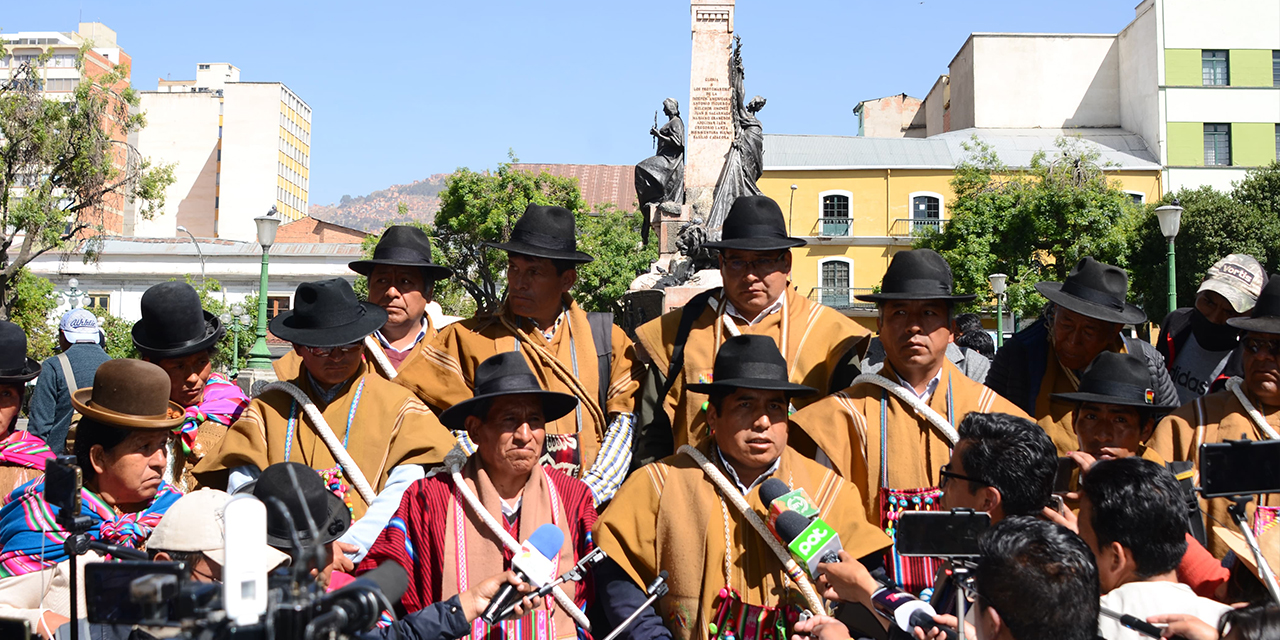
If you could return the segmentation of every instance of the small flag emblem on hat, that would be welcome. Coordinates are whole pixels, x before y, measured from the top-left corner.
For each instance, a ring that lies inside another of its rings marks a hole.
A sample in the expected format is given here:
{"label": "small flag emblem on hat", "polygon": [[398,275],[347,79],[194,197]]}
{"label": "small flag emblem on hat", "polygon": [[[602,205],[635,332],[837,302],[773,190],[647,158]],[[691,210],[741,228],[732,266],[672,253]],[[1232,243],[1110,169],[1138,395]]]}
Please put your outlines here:
{"label": "small flag emblem on hat", "polygon": [[1154,404],[1154,391],[1151,389],[1145,389],[1145,403],[1149,405]]}

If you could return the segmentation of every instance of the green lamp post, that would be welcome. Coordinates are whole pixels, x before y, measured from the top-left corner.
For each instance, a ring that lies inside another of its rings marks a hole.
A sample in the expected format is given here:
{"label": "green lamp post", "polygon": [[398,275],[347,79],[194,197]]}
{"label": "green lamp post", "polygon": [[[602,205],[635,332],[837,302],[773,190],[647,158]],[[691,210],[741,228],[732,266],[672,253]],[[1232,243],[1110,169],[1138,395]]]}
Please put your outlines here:
{"label": "green lamp post", "polygon": [[254,218],[257,229],[257,239],[262,248],[261,269],[258,308],[257,338],[247,357],[246,368],[265,371],[272,369],[272,359],[266,342],[267,328],[268,279],[269,250],[274,241],[280,221],[276,207],[272,206],[267,214]]}
{"label": "green lamp post", "polygon": [[1179,201],[1175,198],[1170,205],[1159,206],[1155,211],[1161,231],[1168,242],[1167,264],[1168,262],[1168,312],[1171,312],[1177,308],[1175,257],[1175,239],[1180,229],[1180,219],[1184,209],[1180,205]]}
{"label": "green lamp post", "polygon": [[1003,346],[1003,309],[1002,305],[1005,295],[1007,284],[1007,275],[1002,273],[997,273],[989,275],[989,280],[992,290],[996,297],[997,306],[996,321],[996,345],[998,349]]}

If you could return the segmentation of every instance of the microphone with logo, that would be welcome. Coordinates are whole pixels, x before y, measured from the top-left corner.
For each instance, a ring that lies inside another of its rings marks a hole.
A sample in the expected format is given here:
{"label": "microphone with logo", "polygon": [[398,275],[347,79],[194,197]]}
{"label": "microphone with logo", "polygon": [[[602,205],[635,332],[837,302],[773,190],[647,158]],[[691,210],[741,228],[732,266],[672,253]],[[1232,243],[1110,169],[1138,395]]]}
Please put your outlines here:
{"label": "microphone with logo", "polygon": [[769,510],[767,523],[773,532],[777,535],[776,522],[777,518],[783,511],[795,511],[806,518],[811,519],[818,516],[819,511],[802,487],[792,490],[787,484],[776,478],[772,478],[765,481],[760,485],[759,494],[761,500]]}
{"label": "microphone with logo", "polygon": [[[534,531],[522,545],[520,551],[512,558],[512,568],[521,581],[539,587],[555,578],[557,566],[554,559],[560,551],[564,542],[564,533],[554,524],[544,524]],[[491,625],[502,619],[501,614],[508,611],[511,606],[522,598],[516,586],[506,582],[481,615],[482,620]]]}

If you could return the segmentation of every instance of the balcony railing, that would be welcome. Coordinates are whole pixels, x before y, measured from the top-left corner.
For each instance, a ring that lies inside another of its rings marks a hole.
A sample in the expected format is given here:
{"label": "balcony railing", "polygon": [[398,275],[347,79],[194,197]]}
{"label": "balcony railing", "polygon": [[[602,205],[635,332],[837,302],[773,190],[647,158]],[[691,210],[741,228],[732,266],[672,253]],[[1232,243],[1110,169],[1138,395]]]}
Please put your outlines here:
{"label": "balcony railing", "polygon": [[942,231],[946,224],[947,220],[941,219],[923,218],[925,219],[895,219],[890,228],[890,236],[899,237],[917,237],[929,232],[938,232]]}
{"label": "balcony railing", "polygon": [[814,287],[807,296],[810,300],[838,310],[856,309],[861,310],[875,310],[876,304],[869,302],[863,302],[855,299],[856,295],[868,294],[873,292],[872,288],[822,287]]}
{"label": "balcony railing", "polygon": [[852,220],[848,217],[819,217],[817,225],[818,236],[823,237],[848,237],[852,235]]}

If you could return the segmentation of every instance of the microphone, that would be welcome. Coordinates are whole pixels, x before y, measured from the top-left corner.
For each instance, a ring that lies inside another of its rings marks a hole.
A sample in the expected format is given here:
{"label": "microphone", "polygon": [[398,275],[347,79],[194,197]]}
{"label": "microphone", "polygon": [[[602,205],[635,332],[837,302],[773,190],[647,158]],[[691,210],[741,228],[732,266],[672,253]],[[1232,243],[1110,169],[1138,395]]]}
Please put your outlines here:
{"label": "microphone", "polygon": [[[607,557],[604,551],[597,547],[584,557],[573,567],[563,574],[548,582],[535,591],[530,593],[526,596],[533,601],[546,596],[558,586],[567,582],[579,582],[583,580],[589,568]],[[504,609],[497,619],[501,620],[510,617],[518,603],[514,602]]]}
{"label": "microphone", "polygon": [[304,637],[315,637],[315,631],[328,628],[334,629],[341,635],[349,635],[368,630],[378,622],[382,612],[390,607],[392,602],[399,601],[408,587],[408,573],[399,563],[388,561],[359,577],[349,584],[323,596],[316,604],[319,609],[330,609],[325,613],[316,617],[307,626]]}
{"label": "microphone", "polygon": [[780,540],[786,544],[792,555],[811,577],[816,578],[820,573],[818,565],[825,562],[840,562],[838,554],[842,547],[838,534],[820,518],[809,519],[795,511],[783,511],[778,516],[776,522],[776,532]]}
{"label": "microphone", "polygon": [[[564,533],[553,524],[544,524],[534,531],[522,545],[520,552],[515,555],[512,561],[512,568],[521,581],[540,587],[554,578],[557,567],[553,560],[560,551],[564,541]],[[484,621],[491,625],[501,619],[501,614],[522,597],[515,585],[504,583],[481,616]]]}
{"label": "microphone", "polygon": [[807,495],[803,488],[792,490],[782,481],[776,478],[770,478],[761,484],[759,491],[760,500],[769,508],[768,521],[769,526],[777,535],[776,522],[778,515],[785,511],[794,511],[810,519],[818,516],[819,512],[817,507]]}
{"label": "microphone", "polygon": [[888,582],[882,570],[877,569],[872,575],[881,586],[871,597],[876,612],[892,622],[901,630],[910,634],[917,626],[927,634],[935,628],[942,630],[947,640],[956,640],[956,631],[933,621],[936,610],[928,603]]}

